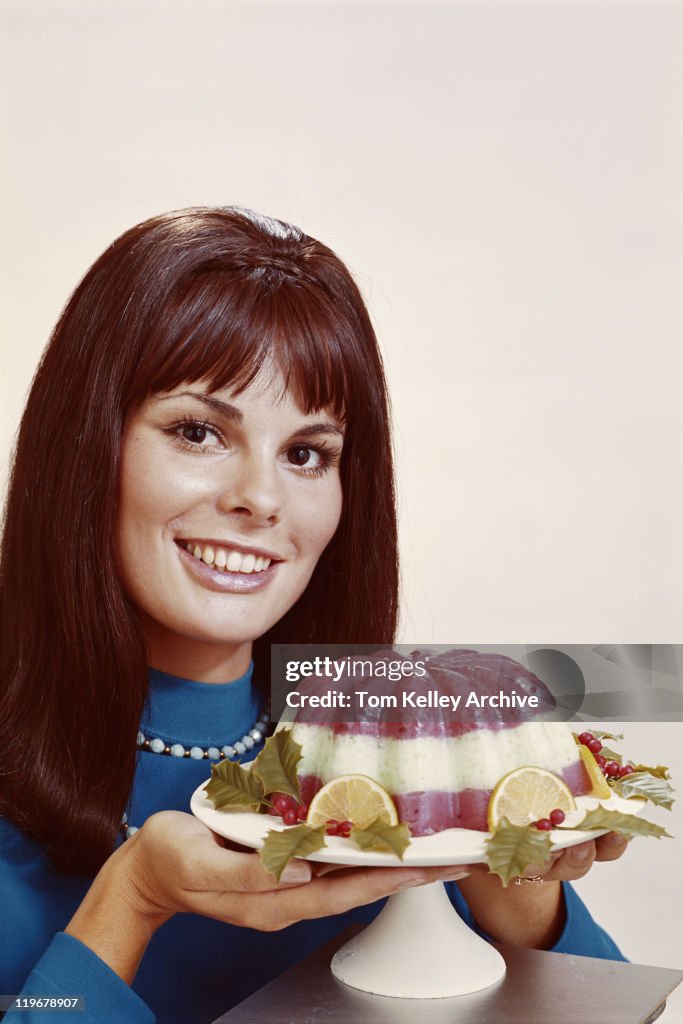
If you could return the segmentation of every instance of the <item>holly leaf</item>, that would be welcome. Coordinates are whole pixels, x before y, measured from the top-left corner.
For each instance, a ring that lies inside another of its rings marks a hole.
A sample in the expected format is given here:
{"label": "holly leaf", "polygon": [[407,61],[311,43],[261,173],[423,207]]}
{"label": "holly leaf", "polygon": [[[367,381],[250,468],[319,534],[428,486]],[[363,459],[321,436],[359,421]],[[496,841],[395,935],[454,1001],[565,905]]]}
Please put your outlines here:
{"label": "holly leaf", "polygon": [[638,816],[615,811],[608,810],[603,807],[599,807],[587,812],[583,819],[572,827],[581,830],[606,829],[620,833],[630,839],[639,836],[653,836],[657,838],[665,837],[672,838],[664,828]]}
{"label": "holly leaf", "polygon": [[658,765],[655,767],[642,764],[633,764],[634,772],[635,773],[645,772],[661,779],[665,780],[670,778],[670,770],[667,766]]}
{"label": "holly leaf", "polygon": [[486,843],[486,861],[491,872],[498,875],[505,888],[514,877],[522,876],[530,865],[541,866],[549,859],[552,844],[549,833],[526,825],[520,826],[512,824],[507,818],[503,817],[500,823]]}
{"label": "holly leaf", "polygon": [[314,829],[303,823],[302,825],[288,828],[282,831],[269,830],[260,853],[260,857],[264,866],[275,878],[279,882],[283,871],[288,862],[295,857],[304,857],[326,846],[325,834],[326,824]]}
{"label": "holly leaf", "polygon": [[410,843],[411,838],[408,826],[404,823],[394,826],[389,825],[377,818],[364,829],[353,828],[349,837],[361,850],[375,850],[383,852],[394,852],[402,861],[404,852]]}
{"label": "holly leaf", "polygon": [[633,797],[641,797],[670,811],[674,800],[672,787],[666,778],[643,771],[638,771],[614,781],[613,788],[620,796],[626,799]]}
{"label": "holly leaf", "polygon": [[302,746],[291,738],[290,729],[280,729],[271,737],[266,740],[264,747],[253,763],[253,771],[260,780],[265,794],[276,792],[290,795],[301,803],[301,797],[297,775],[297,766],[302,757]]}
{"label": "holly leaf", "polygon": [[232,810],[243,811],[249,809],[258,810],[264,798],[264,791],[261,781],[251,771],[242,769],[239,764],[226,759],[211,766],[212,775],[204,790],[216,809],[228,811]]}
{"label": "holly leaf", "polygon": [[618,752],[614,751],[609,748],[603,746],[599,753],[603,756],[609,761],[611,760],[615,761],[621,765],[623,759],[623,755]]}
{"label": "holly leaf", "polygon": [[590,730],[594,737],[602,741],[604,739],[617,740],[621,740],[624,738],[623,734],[616,734],[606,731],[601,731],[593,729],[594,730]]}

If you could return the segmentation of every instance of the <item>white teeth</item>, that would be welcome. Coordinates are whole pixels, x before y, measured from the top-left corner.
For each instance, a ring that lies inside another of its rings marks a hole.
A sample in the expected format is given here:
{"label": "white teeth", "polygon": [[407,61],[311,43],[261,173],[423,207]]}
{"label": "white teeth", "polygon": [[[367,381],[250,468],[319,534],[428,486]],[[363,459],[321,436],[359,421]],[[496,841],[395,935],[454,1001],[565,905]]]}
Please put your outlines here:
{"label": "white teeth", "polygon": [[263,556],[258,556],[253,553],[244,554],[235,550],[229,551],[209,545],[203,546],[184,541],[178,541],[181,545],[196,558],[220,571],[239,572],[246,574],[263,571],[269,567],[272,560]]}
{"label": "white teeth", "polygon": [[236,551],[231,551],[227,559],[227,570],[231,572],[237,572],[240,570],[242,562],[242,555]]}

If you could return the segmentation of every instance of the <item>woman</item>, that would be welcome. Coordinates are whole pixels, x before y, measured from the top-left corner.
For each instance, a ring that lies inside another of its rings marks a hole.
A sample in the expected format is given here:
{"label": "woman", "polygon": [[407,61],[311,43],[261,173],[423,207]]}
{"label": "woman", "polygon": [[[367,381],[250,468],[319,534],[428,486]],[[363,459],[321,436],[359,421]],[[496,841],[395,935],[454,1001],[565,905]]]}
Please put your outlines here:
{"label": "woman", "polygon": [[350,923],[376,914],[375,901],[405,885],[459,877],[470,908],[453,884],[451,896],[462,915],[503,940],[619,958],[620,954],[561,880],[582,875],[596,855],[611,860],[623,847],[603,840],[566,853],[545,873],[549,884],[500,890],[496,879],[477,869],[465,880],[461,868],[334,871],[313,878],[309,864],[292,861],[278,887],[253,854],[228,849],[184,810],[217,756],[250,760],[261,744],[268,649],[272,642],[387,643],[395,636],[397,604],[396,526],[386,391],[376,340],[356,285],[332,251],[288,225],[237,209],[193,209],[155,218],[122,235],[95,263],[70,299],[39,366],[20,431],[8,499],[2,554],[2,708],[7,743],[1,754],[2,882],[11,902],[0,931],[0,990],[85,995],[87,1009],[96,1021],[209,1021]]}

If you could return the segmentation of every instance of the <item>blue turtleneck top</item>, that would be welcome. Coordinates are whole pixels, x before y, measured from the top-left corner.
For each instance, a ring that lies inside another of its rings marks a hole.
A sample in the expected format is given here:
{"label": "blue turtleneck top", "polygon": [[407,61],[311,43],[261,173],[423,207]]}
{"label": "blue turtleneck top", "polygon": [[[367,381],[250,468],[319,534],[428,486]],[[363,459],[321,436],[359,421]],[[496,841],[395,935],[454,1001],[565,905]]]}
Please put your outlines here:
{"label": "blue turtleneck top", "polygon": [[[370,921],[380,910],[384,901],[339,916],[301,922],[279,932],[264,933],[189,914],[177,915],[156,931],[130,988],[86,946],[63,932],[93,880],[61,875],[50,864],[41,845],[25,837],[11,822],[0,820],[0,890],[3,906],[0,916],[0,990],[2,994],[84,996],[85,1010],[60,1015],[59,1019],[92,1024],[207,1024],[353,923]],[[151,670],[149,701],[140,727],[146,736],[190,746],[222,746],[238,740],[253,727],[262,709],[253,687],[250,670],[245,676],[227,684],[199,683]],[[140,827],[149,815],[164,809],[187,811],[191,794],[210,775],[208,762],[140,751],[127,815],[129,824]],[[570,885],[564,884],[567,923],[554,951],[619,960],[625,959],[614,943],[594,921]],[[55,1019],[51,1011],[8,1011],[4,1024],[51,1024]],[[446,884],[456,910],[472,928],[480,933],[455,883]],[[253,758],[260,748],[256,747],[241,760]]]}

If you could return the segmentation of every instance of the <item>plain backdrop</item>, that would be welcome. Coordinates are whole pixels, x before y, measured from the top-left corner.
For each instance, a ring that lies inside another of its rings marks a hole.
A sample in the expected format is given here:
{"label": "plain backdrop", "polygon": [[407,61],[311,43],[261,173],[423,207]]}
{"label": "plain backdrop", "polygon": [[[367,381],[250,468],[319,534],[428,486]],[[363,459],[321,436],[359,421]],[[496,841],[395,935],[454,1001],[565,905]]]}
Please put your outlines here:
{"label": "plain backdrop", "polygon": [[[0,413],[2,475],[38,356],[67,297],[90,263],[122,230],[157,212],[197,204],[242,204],[291,221],[333,247],[356,274],[381,339],[393,400],[399,480],[404,587],[403,641],[421,643],[673,643],[683,612],[680,461],[683,172],[683,12],[678,5],[653,3],[301,3],[0,3],[2,306]],[[597,866],[578,889],[634,961],[682,967],[674,929],[682,910],[680,870],[683,824],[680,814],[669,825],[677,840],[638,840],[619,864]],[[681,724],[627,725],[626,754],[683,768]],[[683,1019],[680,994],[666,1012],[667,1024]]]}

